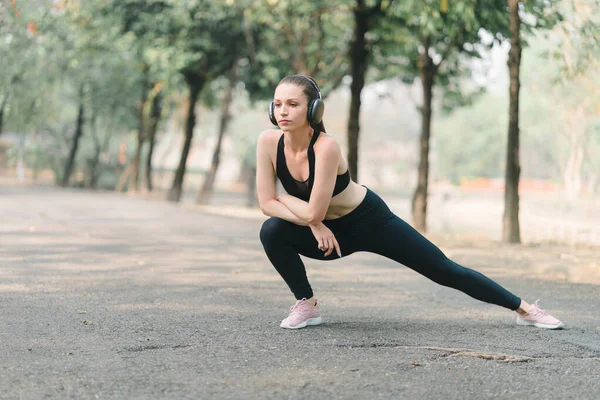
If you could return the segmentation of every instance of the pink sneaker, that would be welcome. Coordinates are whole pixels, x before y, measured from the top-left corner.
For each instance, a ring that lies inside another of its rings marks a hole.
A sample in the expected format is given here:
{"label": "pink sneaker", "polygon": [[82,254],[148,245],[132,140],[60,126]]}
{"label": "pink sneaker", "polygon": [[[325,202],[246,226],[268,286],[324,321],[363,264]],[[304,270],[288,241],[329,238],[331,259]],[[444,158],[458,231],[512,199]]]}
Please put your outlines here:
{"label": "pink sneaker", "polygon": [[322,322],[318,305],[316,299],[314,307],[309,304],[306,298],[301,299],[303,300],[297,300],[295,305],[290,308],[290,313],[286,319],[281,322],[280,327],[290,329],[296,329],[303,328],[309,325],[320,325]]}
{"label": "pink sneaker", "polygon": [[537,304],[539,300],[536,300],[527,314],[523,315],[518,315],[516,321],[518,325],[525,325],[534,326],[539,328],[550,329],[559,329],[565,326],[563,323],[549,314]]}

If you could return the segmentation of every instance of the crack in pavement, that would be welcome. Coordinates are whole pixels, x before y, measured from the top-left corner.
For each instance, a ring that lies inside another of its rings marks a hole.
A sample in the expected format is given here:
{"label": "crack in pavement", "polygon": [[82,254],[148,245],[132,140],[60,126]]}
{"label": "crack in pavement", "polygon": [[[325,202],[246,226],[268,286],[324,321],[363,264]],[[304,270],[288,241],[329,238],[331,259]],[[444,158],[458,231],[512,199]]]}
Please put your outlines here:
{"label": "crack in pavement", "polygon": [[600,357],[596,356],[573,356],[567,357],[545,356],[528,356],[512,354],[487,352],[469,349],[453,348],[447,348],[431,346],[419,346],[399,345],[391,343],[368,343],[364,344],[337,345],[336,347],[345,348],[384,348],[407,349],[415,349],[435,351],[445,353],[438,356],[438,358],[455,357],[461,356],[470,357],[507,363],[519,363],[530,362],[542,359],[553,359],[557,358],[564,359],[586,359],[600,361]]}
{"label": "crack in pavement", "polygon": [[528,362],[535,360],[535,357],[531,357],[520,355],[500,353],[493,353],[477,351],[465,349],[461,349],[445,348],[425,346],[398,346],[401,348],[413,348],[436,351],[446,353],[439,356],[442,358],[449,357],[464,356],[507,363]]}
{"label": "crack in pavement", "polygon": [[190,345],[147,345],[149,346],[145,346],[131,347],[123,349],[124,351],[131,352],[139,352],[152,350],[169,349],[173,349],[173,350],[181,348],[187,348],[192,346]]}

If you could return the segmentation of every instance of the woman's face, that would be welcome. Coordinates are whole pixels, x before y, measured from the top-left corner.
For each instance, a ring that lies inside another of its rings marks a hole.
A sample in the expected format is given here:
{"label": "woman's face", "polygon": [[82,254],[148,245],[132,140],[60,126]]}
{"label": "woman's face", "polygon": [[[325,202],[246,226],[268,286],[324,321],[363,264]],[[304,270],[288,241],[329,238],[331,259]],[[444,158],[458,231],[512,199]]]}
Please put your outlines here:
{"label": "woman's face", "polygon": [[281,129],[288,130],[308,125],[307,114],[308,100],[304,92],[302,87],[291,83],[282,83],[276,87],[274,98],[274,115]]}

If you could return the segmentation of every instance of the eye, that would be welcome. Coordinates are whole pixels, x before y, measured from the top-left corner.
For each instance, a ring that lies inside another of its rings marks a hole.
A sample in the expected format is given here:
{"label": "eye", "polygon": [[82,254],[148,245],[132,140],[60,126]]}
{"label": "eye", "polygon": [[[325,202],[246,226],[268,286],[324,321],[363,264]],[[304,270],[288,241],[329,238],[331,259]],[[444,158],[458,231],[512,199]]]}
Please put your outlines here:
{"label": "eye", "polygon": [[298,105],[295,103],[291,103],[290,105],[291,107],[295,107]]}
{"label": "eye", "polygon": [[279,107],[282,105],[279,103],[275,103],[274,106],[278,108]]}

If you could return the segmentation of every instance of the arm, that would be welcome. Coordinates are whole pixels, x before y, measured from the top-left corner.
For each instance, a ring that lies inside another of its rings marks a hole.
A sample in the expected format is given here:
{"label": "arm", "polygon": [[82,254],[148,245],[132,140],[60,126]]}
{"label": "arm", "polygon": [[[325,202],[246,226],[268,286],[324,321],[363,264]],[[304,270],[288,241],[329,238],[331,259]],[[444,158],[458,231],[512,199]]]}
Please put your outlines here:
{"label": "arm", "polygon": [[256,183],[258,199],[261,210],[266,216],[278,217],[298,225],[308,226],[308,223],[295,215],[282,203],[277,200],[274,180],[275,178],[273,165],[268,150],[273,140],[273,136],[270,131],[265,131],[259,136],[257,146],[256,165],[257,169],[256,176]]}
{"label": "arm", "polygon": [[289,195],[285,194],[279,196],[278,200],[282,203],[297,217],[305,221],[310,225],[316,225],[323,221],[330,203],[337,177],[337,171],[340,151],[336,142],[332,139],[322,140],[319,144],[318,150],[315,146],[315,177],[309,203]]}

